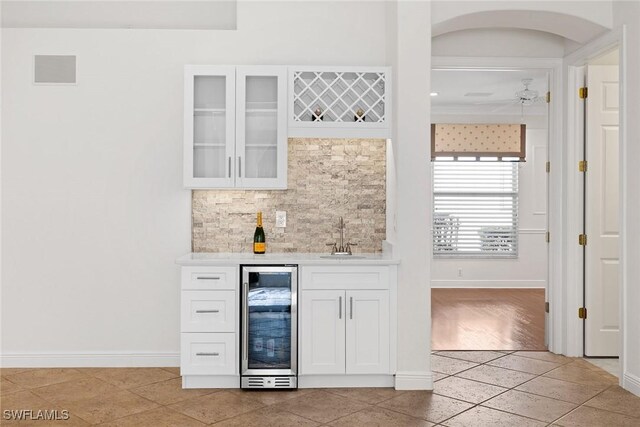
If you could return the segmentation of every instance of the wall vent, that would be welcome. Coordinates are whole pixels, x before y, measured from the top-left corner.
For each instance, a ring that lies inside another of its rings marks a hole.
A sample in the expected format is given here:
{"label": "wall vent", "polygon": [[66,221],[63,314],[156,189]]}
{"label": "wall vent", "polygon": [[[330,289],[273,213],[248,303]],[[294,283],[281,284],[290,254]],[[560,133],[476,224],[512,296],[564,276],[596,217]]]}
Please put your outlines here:
{"label": "wall vent", "polygon": [[34,84],[76,84],[76,55],[34,55]]}

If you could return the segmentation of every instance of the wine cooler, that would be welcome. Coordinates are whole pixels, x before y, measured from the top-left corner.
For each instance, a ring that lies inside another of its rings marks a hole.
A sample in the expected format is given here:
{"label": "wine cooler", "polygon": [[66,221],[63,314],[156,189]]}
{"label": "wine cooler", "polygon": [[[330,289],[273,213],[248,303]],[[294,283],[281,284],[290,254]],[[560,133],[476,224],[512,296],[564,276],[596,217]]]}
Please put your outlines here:
{"label": "wine cooler", "polygon": [[241,288],[242,292],[241,315],[241,388],[297,388],[297,266],[286,265],[280,266],[256,266],[246,265],[241,267]]}

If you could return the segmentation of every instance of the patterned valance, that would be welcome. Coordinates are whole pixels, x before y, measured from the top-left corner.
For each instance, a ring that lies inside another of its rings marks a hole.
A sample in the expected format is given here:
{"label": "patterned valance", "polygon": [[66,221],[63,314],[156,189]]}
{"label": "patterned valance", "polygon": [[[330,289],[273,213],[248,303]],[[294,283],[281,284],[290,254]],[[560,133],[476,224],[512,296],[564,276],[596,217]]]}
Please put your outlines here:
{"label": "patterned valance", "polygon": [[432,160],[441,157],[497,157],[500,161],[504,158],[516,158],[520,161],[525,161],[525,134],[526,126],[522,124],[431,124],[431,154]]}

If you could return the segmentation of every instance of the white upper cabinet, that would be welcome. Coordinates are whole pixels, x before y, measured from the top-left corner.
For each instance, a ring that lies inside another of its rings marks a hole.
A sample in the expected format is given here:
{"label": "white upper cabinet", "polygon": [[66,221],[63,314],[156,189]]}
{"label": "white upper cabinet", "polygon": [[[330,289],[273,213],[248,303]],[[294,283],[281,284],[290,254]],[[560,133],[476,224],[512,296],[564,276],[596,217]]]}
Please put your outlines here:
{"label": "white upper cabinet", "polygon": [[233,161],[235,153],[235,67],[213,66],[185,66],[184,141],[184,186],[190,188],[228,188],[234,186]]}
{"label": "white upper cabinet", "polygon": [[270,66],[185,66],[184,145],[184,187],[189,188],[217,188],[286,189],[287,142],[286,115],[286,67]]}
{"label": "white upper cabinet", "polygon": [[236,80],[236,152],[237,162],[236,187],[249,188],[286,188],[287,171],[286,86],[286,69],[282,67],[257,66],[253,67],[237,67]]}
{"label": "white upper cabinet", "polygon": [[289,68],[289,115],[288,119],[289,133],[290,137],[385,138],[391,137],[391,69],[387,67],[320,67],[297,66]]}

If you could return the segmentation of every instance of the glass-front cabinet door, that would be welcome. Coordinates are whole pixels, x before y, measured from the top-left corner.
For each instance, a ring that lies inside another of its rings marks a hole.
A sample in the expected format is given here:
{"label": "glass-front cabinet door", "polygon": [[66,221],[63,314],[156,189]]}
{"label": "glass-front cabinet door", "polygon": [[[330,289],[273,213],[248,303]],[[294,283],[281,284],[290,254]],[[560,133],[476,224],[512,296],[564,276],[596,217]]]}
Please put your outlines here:
{"label": "glass-front cabinet door", "polygon": [[235,94],[235,67],[213,66],[186,66],[185,71],[185,122],[184,184],[187,188],[225,188],[234,186],[234,174]]}
{"label": "glass-front cabinet door", "polygon": [[238,66],[236,73],[236,187],[245,188],[258,188],[285,189],[287,182],[287,163],[286,68],[279,66]]}

